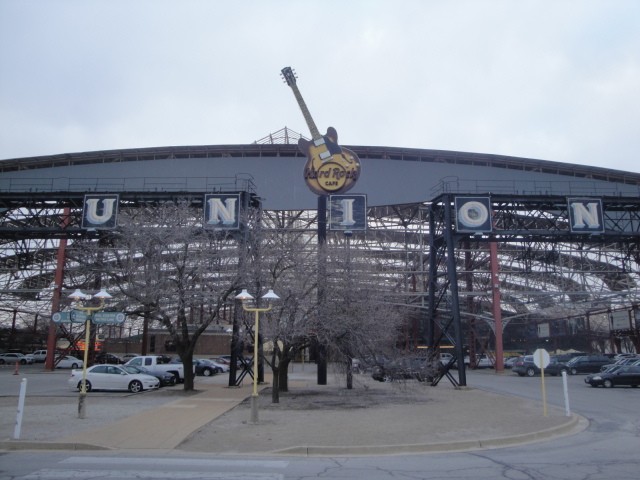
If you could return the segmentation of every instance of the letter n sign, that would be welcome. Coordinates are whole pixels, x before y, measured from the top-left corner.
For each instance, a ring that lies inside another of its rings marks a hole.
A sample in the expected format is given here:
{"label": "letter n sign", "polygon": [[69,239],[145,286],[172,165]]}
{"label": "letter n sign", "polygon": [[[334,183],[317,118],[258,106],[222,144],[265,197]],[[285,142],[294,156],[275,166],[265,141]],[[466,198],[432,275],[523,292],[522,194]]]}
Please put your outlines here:
{"label": "letter n sign", "polygon": [[455,197],[456,225],[457,232],[467,232],[490,233],[492,229],[491,202],[489,197]]}
{"label": "letter n sign", "polygon": [[117,218],[119,198],[118,194],[87,194],[84,198],[82,221],[82,228],[89,229],[114,229],[117,225]]}
{"label": "letter n sign", "polygon": [[366,195],[362,194],[352,194],[350,195],[330,195],[328,204],[329,210],[329,229],[343,231],[359,231],[366,230],[367,226],[366,208],[367,209]]}
{"label": "letter n sign", "polygon": [[585,198],[567,198],[570,227],[571,233],[604,233],[604,219],[602,201],[601,199]]}
{"label": "letter n sign", "polygon": [[211,227],[221,229],[239,229],[240,223],[240,193],[236,194],[211,194],[205,195],[205,207],[204,211],[205,217],[205,227]]}

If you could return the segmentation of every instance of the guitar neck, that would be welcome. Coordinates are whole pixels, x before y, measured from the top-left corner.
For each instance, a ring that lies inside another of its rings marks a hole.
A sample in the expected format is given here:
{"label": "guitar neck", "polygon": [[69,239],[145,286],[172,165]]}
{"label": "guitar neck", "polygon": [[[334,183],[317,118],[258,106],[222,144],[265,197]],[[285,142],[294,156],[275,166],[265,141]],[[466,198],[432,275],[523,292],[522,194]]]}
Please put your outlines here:
{"label": "guitar neck", "polygon": [[314,140],[322,137],[314,122],[303,98],[300,92],[295,83],[289,85],[293,91],[295,97],[301,110],[310,132],[312,137]]}

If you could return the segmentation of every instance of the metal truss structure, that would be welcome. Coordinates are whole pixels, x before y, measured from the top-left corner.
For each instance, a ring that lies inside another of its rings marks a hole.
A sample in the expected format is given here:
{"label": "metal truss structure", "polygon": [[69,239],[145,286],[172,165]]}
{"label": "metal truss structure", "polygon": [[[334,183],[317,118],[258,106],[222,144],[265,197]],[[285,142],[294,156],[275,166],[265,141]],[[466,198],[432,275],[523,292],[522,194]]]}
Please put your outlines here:
{"label": "metal truss structure", "polygon": [[[369,207],[367,230],[347,236],[342,231],[328,232],[327,243],[330,248],[348,250],[352,270],[364,264],[379,295],[370,300],[394,305],[407,318],[403,332],[392,332],[401,348],[409,350],[429,346],[431,352],[450,347],[462,359],[467,345],[471,359],[478,352],[495,350],[495,289],[499,289],[502,327],[514,346],[521,340],[522,351],[537,341],[556,348],[567,348],[578,337],[594,341],[610,341],[609,314],[613,311],[629,311],[631,329],[613,331],[614,339],[631,338],[637,348],[637,323],[633,323],[639,298],[640,226],[640,199],[602,196],[605,228],[601,234],[571,233],[566,196],[489,194],[494,219],[491,233],[457,231],[454,198],[463,194],[445,193],[426,203]],[[72,271],[61,282],[56,277],[59,247],[63,242],[98,241],[100,233],[80,228],[83,195],[76,192],[44,193],[0,193],[0,323],[35,330],[50,319],[55,291],[71,286]],[[317,212],[313,210],[262,211],[262,228],[303,231],[309,249],[317,249]],[[187,197],[202,202],[202,191],[179,189],[172,191],[122,192],[119,201],[128,208]],[[258,201],[248,179],[237,179],[226,185],[213,186],[214,191],[246,191]],[[490,244],[497,245],[498,281],[493,276]],[[442,373],[458,384],[466,385],[465,370],[459,369],[457,382],[447,369]],[[340,264],[331,266],[338,273]]]}
{"label": "metal truss structure", "polygon": [[[430,347],[436,348],[446,344],[454,347],[456,357],[461,360],[464,355],[463,345],[468,344],[470,358],[474,358],[477,348],[491,350],[488,345],[490,338],[509,325],[524,325],[543,341],[580,330],[592,340],[610,340],[610,311],[628,311],[628,327],[612,332],[617,337],[631,337],[638,348],[638,327],[634,321],[640,294],[639,262],[640,258],[640,198],[602,197],[603,227],[599,232],[577,232],[572,229],[568,199],[563,196],[546,196],[486,195],[492,214],[492,223],[486,231],[473,232],[460,228],[455,207],[456,198],[478,198],[478,194],[443,194],[432,201],[429,212],[430,232],[429,316],[428,333]],[[466,385],[464,367],[458,370],[458,383]],[[496,266],[492,272],[491,244],[495,250]],[[504,318],[500,326],[496,324],[496,307],[499,317]],[[446,368],[440,378],[449,373]]]}
{"label": "metal truss structure", "polygon": [[[36,332],[50,322],[51,315],[65,306],[65,294],[77,288],[92,288],[83,284],[83,277],[77,274],[83,265],[72,254],[74,246],[89,242],[99,242],[106,236],[105,232],[82,228],[82,212],[84,204],[84,194],[76,192],[52,193],[36,193],[27,194],[17,193],[0,193],[0,326],[7,327],[11,325],[11,336],[18,329]],[[231,192],[240,193],[244,203],[243,210],[260,210],[260,200],[255,193],[255,188],[248,178],[234,178],[214,185],[207,192],[178,190],[172,191],[149,191],[123,192],[119,194],[120,209],[135,209],[144,208],[164,202],[188,201],[191,205],[202,210],[205,193],[220,192]],[[82,336],[82,332],[74,332],[72,326],[58,325],[58,337],[67,339],[72,345]],[[135,324],[132,329],[136,331],[141,327]]]}

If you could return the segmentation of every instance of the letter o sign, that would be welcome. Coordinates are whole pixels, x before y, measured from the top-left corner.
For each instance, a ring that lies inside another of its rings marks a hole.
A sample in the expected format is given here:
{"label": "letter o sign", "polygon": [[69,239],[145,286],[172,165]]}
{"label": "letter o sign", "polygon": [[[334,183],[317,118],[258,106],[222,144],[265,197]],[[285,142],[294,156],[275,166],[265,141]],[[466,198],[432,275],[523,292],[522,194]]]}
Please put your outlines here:
{"label": "letter o sign", "polygon": [[456,223],[456,230],[459,232],[492,232],[491,204],[489,197],[455,197]]}

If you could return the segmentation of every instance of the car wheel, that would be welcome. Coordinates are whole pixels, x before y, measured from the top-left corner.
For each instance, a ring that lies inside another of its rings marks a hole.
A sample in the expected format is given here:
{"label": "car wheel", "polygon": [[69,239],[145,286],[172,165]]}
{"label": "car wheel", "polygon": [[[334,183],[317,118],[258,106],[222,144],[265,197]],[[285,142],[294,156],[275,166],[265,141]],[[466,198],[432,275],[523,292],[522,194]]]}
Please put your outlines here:
{"label": "car wheel", "polygon": [[4,365],[5,364],[5,360],[4,359],[0,359],[0,365]]}
{"label": "car wheel", "polygon": [[573,375],[576,375],[577,373],[577,369],[575,368],[571,368],[570,372],[572,376]]}
{"label": "car wheel", "polygon": [[172,377],[170,381],[169,379],[168,385],[171,386],[175,386],[176,384],[176,378],[174,377]]}
{"label": "car wheel", "polygon": [[137,380],[133,380],[132,383],[131,381],[128,388],[130,392],[134,393],[138,393],[142,391],[143,390],[143,386],[141,382]]}
{"label": "car wheel", "polygon": [[639,386],[636,384],[630,386],[633,388],[637,388]]}
{"label": "car wheel", "polygon": [[212,375],[213,373],[212,369],[208,368],[204,368],[202,374],[207,377]]}
{"label": "car wheel", "polygon": [[535,376],[535,371],[532,367],[528,368],[527,367],[526,374],[528,377],[532,377]]}
{"label": "car wheel", "polygon": [[[92,390],[92,386],[90,382],[87,380],[84,382],[86,383],[85,388],[86,388],[86,392],[90,392]],[[77,387],[78,391],[82,391],[82,380],[78,383]]]}
{"label": "car wheel", "polygon": [[603,386],[606,388],[613,388],[614,385],[610,379],[605,379],[603,382]]}
{"label": "car wheel", "polygon": [[384,375],[383,376],[382,381],[386,383],[389,383],[393,381],[393,379],[391,375],[386,374]]}
{"label": "car wheel", "polygon": [[72,369],[76,369],[80,367],[79,366],[77,363],[73,363],[71,366]]}
{"label": "car wheel", "polygon": [[25,365],[27,363],[26,360],[22,360],[21,359],[20,364]]}

